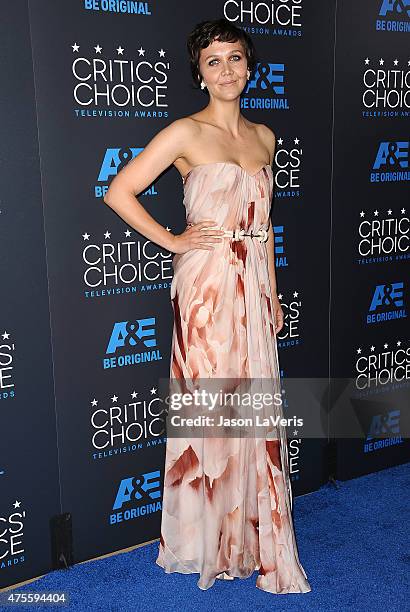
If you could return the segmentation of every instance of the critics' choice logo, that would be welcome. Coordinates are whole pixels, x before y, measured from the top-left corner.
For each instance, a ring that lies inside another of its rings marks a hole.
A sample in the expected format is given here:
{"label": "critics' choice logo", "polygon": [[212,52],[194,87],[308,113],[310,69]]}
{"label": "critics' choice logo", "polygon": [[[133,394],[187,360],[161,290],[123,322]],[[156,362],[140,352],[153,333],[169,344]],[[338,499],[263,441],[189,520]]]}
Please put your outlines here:
{"label": "critics' choice logo", "polygon": [[11,338],[11,334],[5,330],[0,336],[0,400],[6,400],[15,397],[14,370],[14,363],[15,345]]}
{"label": "critics' choice logo", "polygon": [[[371,419],[363,451],[367,453],[388,448],[404,442],[402,437],[400,434],[400,410],[390,410],[383,414],[374,415]],[[387,435],[389,437],[382,437]]]}
{"label": "critics' choice logo", "polygon": [[273,36],[298,37],[302,35],[302,0],[274,0],[255,2],[250,2],[247,0],[225,0],[223,7],[223,14],[226,19],[251,34],[255,34],[267,36]]}
{"label": "critics' choice logo", "polygon": [[241,108],[250,109],[269,110],[274,109],[289,110],[289,103],[286,94],[285,65],[282,63],[265,63],[259,62],[256,67],[254,77],[249,80],[242,94],[241,101]]}
{"label": "critics' choice logo", "polygon": [[0,570],[12,567],[25,562],[24,529],[26,517],[26,511],[21,507],[22,502],[17,500],[12,504],[13,508],[4,515],[0,515]]}
{"label": "critics' choice logo", "polygon": [[157,347],[156,330],[156,320],[155,317],[143,318],[133,321],[123,321],[114,323],[103,360],[103,369],[111,369],[119,367],[133,366],[162,360],[162,355],[160,351]]}
{"label": "critics' choice logo", "polygon": [[410,378],[410,347],[402,346],[401,340],[398,340],[395,346],[390,347],[389,343],[384,343],[382,348],[378,349],[373,344],[367,351],[360,347],[356,351],[355,373],[356,371],[355,384],[357,389],[361,391],[366,390],[378,391],[386,389],[388,384],[399,383],[406,381]]}
{"label": "critics' choice logo", "polygon": [[386,212],[374,209],[373,213],[360,211],[357,235],[358,235],[357,262],[360,265],[367,265],[377,263],[385,263],[406,260],[410,258],[409,245],[409,218],[404,207],[401,209],[400,214],[395,215],[390,207]]}
{"label": "critics' choice logo", "polygon": [[[123,148],[106,148],[97,179],[98,184],[94,186],[94,193],[96,198],[103,198],[108,190],[111,181],[123,168],[143,150],[143,148],[121,147]],[[158,195],[154,184],[139,195]]]}
{"label": "critics' choice logo", "polygon": [[405,182],[410,180],[409,159],[409,140],[401,140],[399,141],[386,141],[380,142],[370,176],[370,182],[374,183],[379,182]]}
{"label": "critics' choice logo", "polygon": [[303,152],[299,137],[294,138],[289,140],[286,144],[283,138],[278,138],[277,141],[275,155],[275,184],[277,189],[275,191],[275,198],[294,198],[302,196],[301,183],[301,165]]}
{"label": "critics' choice logo", "polygon": [[73,55],[71,69],[73,77],[73,101],[77,106],[74,110],[76,117],[97,118],[157,118],[168,117],[167,107],[168,79],[171,63],[165,58],[167,52],[163,49],[148,51],[141,46],[138,50],[131,49],[127,50],[120,45],[114,50],[99,45],[86,47],[74,43],[71,47]]}
{"label": "critics' choice logo", "polygon": [[136,476],[132,476],[122,479],[118,486],[109,520],[109,524],[118,524],[127,521],[136,519],[162,510],[161,474],[159,469]]}
{"label": "critics' choice logo", "polygon": [[380,0],[380,7],[378,17],[376,20],[376,30],[394,32],[410,32],[410,0]]}
{"label": "critics' choice logo", "polygon": [[162,399],[158,396],[157,389],[153,387],[141,396],[134,390],[125,401],[119,401],[119,396],[115,394],[107,400],[98,400],[94,397],[91,402],[91,442],[93,450],[92,456],[94,460],[121,454],[125,454],[164,444],[165,422],[167,407]]}
{"label": "critics' choice logo", "polygon": [[99,12],[104,12],[123,13],[135,15],[141,15],[150,16],[152,15],[151,8],[151,3],[129,0],[84,0],[84,8],[87,10],[91,10]]}
{"label": "critics' choice logo", "polygon": [[367,57],[364,61],[365,65],[363,71],[362,84],[363,88],[362,99],[362,104],[366,110],[362,110],[362,116],[371,118],[384,117],[408,117],[410,113],[410,60],[400,62],[397,58],[391,62],[392,66],[387,65],[388,62],[381,58],[377,60],[371,60]]}
{"label": "critics' choice logo", "polygon": [[402,319],[407,318],[407,313],[404,304],[404,282],[393,283],[377,285],[374,289],[367,315],[366,320],[367,324],[381,323],[395,319]]}
{"label": "critics' choice logo", "polygon": [[[171,285],[172,273],[172,254],[168,252],[162,252],[159,246],[144,238],[140,240],[131,238],[135,233],[128,229],[123,232],[125,239],[115,240],[111,238],[112,232],[107,230],[103,235],[103,241],[93,237],[86,231],[83,235],[82,260],[85,267],[83,273],[83,280],[86,287],[84,294],[86,298],[109,297],[126,293],[143,293],[169,289]],[[167,231],[171,231],[169,227],[166,227]]]}
{"label": "critics' choice logo", "polygon": [[284,313],[284,325],[278,336],[278,346],[282,348],[287,348],[302,344],[302,340],[300,336],[300,320],[302,304],[300,294],[300,292],[295,290],[287,297],[280,293],[278,298]]}

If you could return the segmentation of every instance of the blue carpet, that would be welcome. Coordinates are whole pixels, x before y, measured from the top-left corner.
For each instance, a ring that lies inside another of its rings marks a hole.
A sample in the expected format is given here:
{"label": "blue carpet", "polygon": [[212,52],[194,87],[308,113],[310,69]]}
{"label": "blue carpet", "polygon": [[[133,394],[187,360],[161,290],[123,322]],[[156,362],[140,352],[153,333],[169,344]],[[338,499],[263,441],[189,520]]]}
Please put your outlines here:
{"label": "blue carpet", "polygon": [[409,610],[410,541],[409,530],[409,512],[410,464],[405,464],[345,482],[338,481],[339,489],[328,483],[318,491],[294,499],[294,520],[300,558],[313,590],[306,594],[273,595],[255,588],[256,572],[250,578],[216,582],[208,591],[201,591],[196,585],[198,575],[165,574],[155,563],[158,543],[136,549],[131,552],[75,566],[67,570],[56,571],[31,584],[18,588],[18,592],[38,590],[68,592],[72,605],[63,607],[37,606],[17,606],[19,611],[30,610],[96,610],[117,612],[143,610],[222,610],[235,612],[239,610],[322,611],[330,612],[369,610],[373,611]]}

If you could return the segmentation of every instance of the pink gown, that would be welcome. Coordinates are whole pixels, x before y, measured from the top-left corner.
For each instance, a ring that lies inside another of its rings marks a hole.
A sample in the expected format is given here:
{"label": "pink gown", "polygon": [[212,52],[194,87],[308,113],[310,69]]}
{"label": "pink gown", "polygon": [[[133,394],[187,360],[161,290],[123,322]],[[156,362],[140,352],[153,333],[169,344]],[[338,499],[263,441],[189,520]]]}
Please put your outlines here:
{"label": "pink gown", "polygon": [[[247,578],[257,569],[256,587],[277,594],[310,592],[311,588],[299,559],[292,518],[292,498],[285,427],[279,425],[270,437],[227,438],[207,437],[184,438],[168,437],[166,451],[161,532],[157,564],[167,572],[199,573],[198,587],[204,590],[213,586],[217,574],[224,571],[232,577]],[[240,240],[224,237],[214,250],[194,249],[173,257],[174,274],[171,286],[171,296],[174,319],[170,369],[170,379],[225,378],[270,378],[278,383],[280,375],[269,278],[266,242],[246,236]],[[246,232],[269,228],[271,201],[274,181],[272,169],[268,164],[252,175],[233,162],[213,162],[194,166],[184,180],[184,199],[188,224],[212,218],[224,229],[246,228]]]}

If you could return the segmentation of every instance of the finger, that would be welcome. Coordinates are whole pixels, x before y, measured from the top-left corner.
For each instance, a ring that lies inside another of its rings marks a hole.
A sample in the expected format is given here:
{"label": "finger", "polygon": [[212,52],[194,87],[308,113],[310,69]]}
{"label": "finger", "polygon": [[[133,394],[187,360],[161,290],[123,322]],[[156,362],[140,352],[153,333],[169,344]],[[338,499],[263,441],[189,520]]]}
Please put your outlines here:
{"label": "finger", "polygon": [[194,224],[194,227],[198,227],[209,226],[209,224],[217,225],[216,221],[212,219],[208,219],[197,223],[198,224]]}
{"label": "finger", "polygon": [[218,241],[222,241],[223,237],[221,236],[209,234],[206,235],[201,232],[199,235],[199,233],[190,237],[194,242],[204,243],[208,241],[213,241],[217,240]]}
{"label": "finger", "polygon": [[197,239],[197,243],[199,244],[218,243],[222,242],[223,239],[220,237],[207,237],[206,241],[204,238]]}
{"label": "finger", "polygon": [[219,242],[223,240],[223,237],[221,236],[206,235],[208,236],[204,237],[206,236],[197,237],[196,240],[198,240],[201,242],[205,242],[209,241],[213,242],[217,241]]}
{"label": "finger", "polygon": [[216,232],[221,231],[219,227],[215,225],[209,224],[204,224],[206,225],[197,226],[194,228],[196,232],[200,233],[201,235],[207,232],[213,233]]}
{"label": "finger", "polygon": [[200,231],[201,235],[208,236],[215,236],[213,235],[219,236],[223,234],[224,232],[223,230],[217,229],[210,229],[202,228]]}

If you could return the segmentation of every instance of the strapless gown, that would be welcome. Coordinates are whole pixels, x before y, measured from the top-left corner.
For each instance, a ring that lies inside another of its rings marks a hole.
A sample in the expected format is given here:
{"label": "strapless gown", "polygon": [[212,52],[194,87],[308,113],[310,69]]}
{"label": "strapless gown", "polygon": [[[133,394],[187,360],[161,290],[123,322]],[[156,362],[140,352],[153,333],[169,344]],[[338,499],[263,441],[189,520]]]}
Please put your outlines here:
{"label": "strapless gown", "polygon": [[[310,592],[311,588],[299,559],[292,518],[292,492],[290,483],[286,429],[279,425],[271,437],[226,438],[208,437],[184,438],[168,437],[166,450],[161,533],[157,563],[166,572],[199,573],[198,587],[204,590],[212,586],[217,575],[224,571],[233,577],[247,578],[257,569],[256,587],[277,594]],[[226,237],[212,250],[195,249],[174,256],[171,296],[174,319],[170,367],[170,379],[219,378],[270,378],[278,383],[280,375],[268,268],[267,243],[246,235],[241,241]],[[183,181],[187,223],[197,223],[208,218],[226,229],[245,228],[247,232],[268,229],[274,178],[272,169],[268,164],[252,175],[232,162],[212,162],[193,167]]]}

